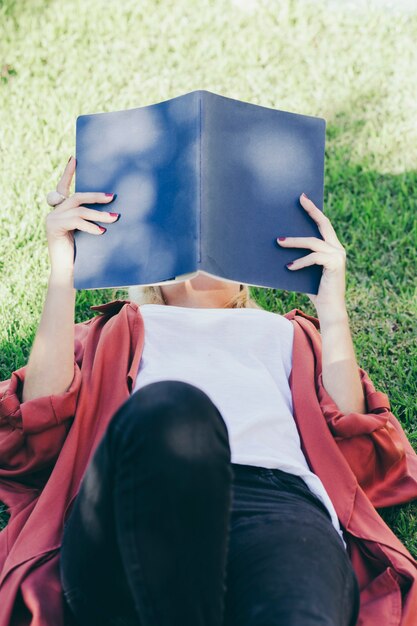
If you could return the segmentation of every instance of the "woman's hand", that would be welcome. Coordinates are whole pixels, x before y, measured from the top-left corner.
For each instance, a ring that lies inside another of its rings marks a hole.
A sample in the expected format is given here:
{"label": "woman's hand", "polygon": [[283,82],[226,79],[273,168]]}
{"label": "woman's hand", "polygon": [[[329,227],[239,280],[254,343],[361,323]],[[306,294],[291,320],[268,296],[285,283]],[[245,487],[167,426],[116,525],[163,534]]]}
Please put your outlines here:
{"label": "woman's hand", "polygon": [[323,271],[317,295],[307,294],[317,310],[319,320],[322,346],[322,378],[324,387],[342,413],[348,414],[352,412],[367,413],[367,406],[350,330],[345,300],[345,279],[346,253],[337,236],[329,219],[303,194],[299,199],[302,206],[316,223],[324,240],[313,237],[289,237],[284,241],[277,241],[281,245],[290,247],[311,248],[314,252],[294,261],[289,268],[294,270],[315,264],[323,265]]}
{"label": "woman's hand", "polygon": [[89,203],[108,203],[112,201],[114,194],[107,194],[100,192],[79,192],[69,196],[69,192],[76,165],[76,159],[71,157],[66,166],[56,189],[62,194],[69,197],[55,207],[46,217],[45,223],[52,274],[72,274],[74,261],[74,241],[73,230],[78,229],[96,235],[101,235],[106,230],[91,221],[114,223],[118,218],[118,214],[100,211],[82,206],[82,202]]}
{"label": "woman's hand", "polygon": [[301,268],[315,264],[323,265],[323,271],[317,295],[307,294],[314,305],[319,316],[331,318],[333,314],[346,313],[345,291],[346,252],[339,240],[329,219],[308,197],[302,194],[299,199],[302,206],[316,223],[324,240],[314,237],[287,237],[281,241],[277,238],[277,243],[282,246],[292,248],[311,248],[314,252],[294,261],[287,265],[288,269],[295,271]]}

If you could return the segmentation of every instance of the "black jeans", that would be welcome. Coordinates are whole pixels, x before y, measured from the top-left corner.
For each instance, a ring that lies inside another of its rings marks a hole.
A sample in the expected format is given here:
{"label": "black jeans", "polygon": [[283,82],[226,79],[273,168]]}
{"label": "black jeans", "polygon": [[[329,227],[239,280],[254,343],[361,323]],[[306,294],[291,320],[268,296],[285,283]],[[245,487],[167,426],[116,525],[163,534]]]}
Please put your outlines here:
{"label": "black jeans", "polygon": [[146,385],[130,396],[114,415],[88,466],[64,528],[60,565],[65,609],[72,622],[81,626],[339,626],[355,626],[359,610],[359,587],[350,559],[324,505],[308,488],[301,478],[279,470],[247,465],[232,464],[227,427],[220,412],[207,394],[197,387],[182,381],[165,380]]}

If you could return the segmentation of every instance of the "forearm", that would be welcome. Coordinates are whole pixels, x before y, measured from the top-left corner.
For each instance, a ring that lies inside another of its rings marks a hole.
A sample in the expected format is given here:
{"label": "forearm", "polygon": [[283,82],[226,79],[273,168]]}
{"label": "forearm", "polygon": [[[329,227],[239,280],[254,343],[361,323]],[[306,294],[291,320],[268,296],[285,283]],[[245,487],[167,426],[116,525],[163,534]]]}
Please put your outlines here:
{"label": "forearm", "polygon": [[342,310],[339,315],[335,315],[326,319],[319,316],[322,342],[322,378],[324,387],[336,404],[341,412],[346,414],[351,412],[366,413],[366,403],[364,395],[349,325],[349,318],[346,310]]}
{"label": "forearm", "polygon": [[74,327],[75,291],[72,274],[55,274],[52,270],[49,277],[47,294],[40,322],[27,365],[22,395],[22,402],[46,395],[58,394],[67,390],[72,382],[74,374]]}

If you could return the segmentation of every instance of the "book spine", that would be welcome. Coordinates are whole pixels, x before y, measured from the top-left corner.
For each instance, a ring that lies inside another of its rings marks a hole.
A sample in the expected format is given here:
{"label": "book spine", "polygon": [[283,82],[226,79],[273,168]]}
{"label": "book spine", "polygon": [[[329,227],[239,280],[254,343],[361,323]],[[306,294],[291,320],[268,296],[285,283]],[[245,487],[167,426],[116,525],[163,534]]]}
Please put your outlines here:
{"label": "book spine", "polygon": [[198,233],[199,241],[199,256],[198,263],[201,264],[201,236],[202,196],[203,198],[202,191],[201,158],[202,158],[202,143],[203,139],[202,130],[202,95],[200,92],[199,97],[199,143],[198,141],[199,149],[199,171],[198,175],[199,197],[199,205],[198,209],[199,227],[199,235]]}

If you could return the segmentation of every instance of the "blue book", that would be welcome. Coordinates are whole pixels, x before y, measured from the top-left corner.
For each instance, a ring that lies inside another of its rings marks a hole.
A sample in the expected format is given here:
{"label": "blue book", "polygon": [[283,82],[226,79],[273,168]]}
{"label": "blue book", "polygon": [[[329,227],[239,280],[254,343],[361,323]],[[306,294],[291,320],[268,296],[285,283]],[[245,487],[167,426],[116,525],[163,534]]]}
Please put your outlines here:
{"label": "blue book", "polygon": [[219,279],[256,286],[317,294],[323,268],[319,264],[291,272],[285,263],[311,253],[312,249],[279,247],[277,236],[317,237],[323,239],[315,222],[300,204],[299,197],[303,191],[323,211],[324,177],[325,119],[266,107],[230,98],[204,90],[197,90],[159,103],[127,110],[80,115],[76,121],[76,192],[94,191],[116,193],[116,198],[109,204],[84,204],[89,208],[120,213],[121,217],[114,223],[93,222],[108,228],[104,235],[94,235],[78,230],[74,230],[74,288],[79,289],[123,288],[133,285],[162,285],[193,278],[199,271]]}

